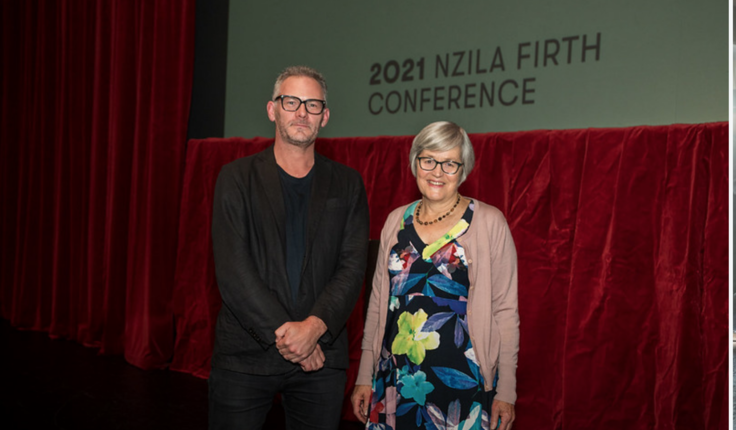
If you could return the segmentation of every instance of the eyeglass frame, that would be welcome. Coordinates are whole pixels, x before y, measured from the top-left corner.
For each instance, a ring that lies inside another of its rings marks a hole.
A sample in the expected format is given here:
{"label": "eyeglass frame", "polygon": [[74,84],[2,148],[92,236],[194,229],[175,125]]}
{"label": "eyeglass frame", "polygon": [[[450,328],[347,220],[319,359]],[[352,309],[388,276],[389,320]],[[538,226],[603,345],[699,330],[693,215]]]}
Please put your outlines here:
{"label": "eyeglass frame", "polygon": [[[276,103],[280,98],[281,102],[280,105],[284,111],[289,112],[297,112],[303,104],[305,107],[305,111],[312,115],[319,115],[325,112],[326,106],[326,101],[318,99],[309,99],[303,100],[298,97],[290,95],[279,95],[272,100]],[[285,97],[293,98],[294,99],[299,100],[300,104],[293,110],[289,110],[284,106],[283,101]],[[321,102],[322,106],[321,112],[316,113],[311,113],[307,107],[307,102]]]}
{"label": "eyeglass frame", "polygon": [[[416,157],[419,167],[420,168],[425,171],[434,171],[438,165],[440,165],[440,169],[446,174],[450,175],[454,175],[458,173],[460,169],[465,164],[452,160],[448,160],[440,162],[431,157]],[[456,171],[451,173],[446,171],[443,166],[447,163],[453,163],[459,165]],[[431,169],[427,169],[423,167],[421,161],[425,159],[432,160],[435,164]]]}

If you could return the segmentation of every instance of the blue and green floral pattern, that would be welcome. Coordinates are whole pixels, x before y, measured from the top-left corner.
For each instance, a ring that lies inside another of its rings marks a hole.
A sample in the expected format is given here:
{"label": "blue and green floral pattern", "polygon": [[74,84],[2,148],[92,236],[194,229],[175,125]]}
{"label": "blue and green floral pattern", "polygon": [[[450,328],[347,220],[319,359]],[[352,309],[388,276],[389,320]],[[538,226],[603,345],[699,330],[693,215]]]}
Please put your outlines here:
{"label": "blue and green floral pattern", "polygon": [[374,381],[368,429],[399,430],[417,428],[432,430],[456,429],[460,430],[489,429],[489,412],[493,394],[483,391],[484,384],[469,335],[466,314],[469,283],[465,253],[457,239],[467,231],[472,220],[474,205],[472,201],[460,221],[441,238],[432,244],[424,244],[414,229],[413,216],[416,203],[409,206],[403,217],[396,244],[392,248],[388,263],[391,292],[382,352]]}

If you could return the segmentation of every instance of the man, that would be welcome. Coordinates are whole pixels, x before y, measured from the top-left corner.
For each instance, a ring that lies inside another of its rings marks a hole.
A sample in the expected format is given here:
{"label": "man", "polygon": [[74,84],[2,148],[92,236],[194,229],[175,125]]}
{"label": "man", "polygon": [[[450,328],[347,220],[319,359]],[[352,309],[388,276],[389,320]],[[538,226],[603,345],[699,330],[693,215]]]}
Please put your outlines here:
{"label": "man", "polygon": [[326,106],[327,91],[324,79],[317,71],[306,67],[289,67],[277,78],[272,99],[267,104],[268,117],[276,126],[275,144],[260,153],[239,159],[222,168],[215,189],[212,230],[216,275],[222,299],[222,307],[218,316],[209,387],[210,429],[260,429],[276,394],[281,393],[288,429],[338,429],[348,365],[348,343],[345,324],[359,295],[366,267],[369,220],[367,200],[362,179],[356,171],[315,153],[314,144],[320,128],[327,124],[331,113]]}

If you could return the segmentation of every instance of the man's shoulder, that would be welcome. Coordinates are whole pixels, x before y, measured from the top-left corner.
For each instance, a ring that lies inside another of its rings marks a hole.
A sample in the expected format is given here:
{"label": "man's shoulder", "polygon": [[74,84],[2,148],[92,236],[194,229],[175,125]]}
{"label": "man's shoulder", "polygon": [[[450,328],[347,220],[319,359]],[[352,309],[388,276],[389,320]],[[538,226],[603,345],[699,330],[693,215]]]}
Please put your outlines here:
{"label": "man's shoulder", "polygon": [[269,158],[273,158],[273,147],[271,146],[256,153],[236,159],[224,165],[222,169],[233,170],[239,170],[246,169],[252,166],[256,163],[267,161]]}
{"label": "man's shoulder", "polygon": [[339,177],[342,182],[344,180],[349,181],[353,181],[362,183],[362,177],[358,171],[340,162],[331,159],[318,153],[315,153],[315,157],[328,168],[332,170],[332,175]]}
{"label": "man's shoulder", "polygon": [[243,181],[258,175],[252,175],[258,171],[263,171],[263,166],[267,164],[269,159],[273,159],[273,155],[272,146],[251,155],[238,158],[223,165],[220,170],[219,175],[221,179],[229,178],[238,182]]}

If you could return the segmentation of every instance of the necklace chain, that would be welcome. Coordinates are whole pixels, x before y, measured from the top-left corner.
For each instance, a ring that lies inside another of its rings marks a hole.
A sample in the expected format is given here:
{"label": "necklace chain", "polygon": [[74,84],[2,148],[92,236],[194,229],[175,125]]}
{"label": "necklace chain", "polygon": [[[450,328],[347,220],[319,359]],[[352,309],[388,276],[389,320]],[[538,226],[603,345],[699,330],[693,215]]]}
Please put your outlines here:
{"label": "necklace chain", "polygon": [[460,202],[461,196],[458,194],[457,200],[453,206],[448,212],[441,216],[440,216],[432,221],[426,222],[422,222],[419,217],[420,217],[421,208],[422,208],[423,201],[420,200],[419,204],[417,206],[415,219],[419,225],[430,225],[434,223],[439,222],[451,215]]}

